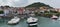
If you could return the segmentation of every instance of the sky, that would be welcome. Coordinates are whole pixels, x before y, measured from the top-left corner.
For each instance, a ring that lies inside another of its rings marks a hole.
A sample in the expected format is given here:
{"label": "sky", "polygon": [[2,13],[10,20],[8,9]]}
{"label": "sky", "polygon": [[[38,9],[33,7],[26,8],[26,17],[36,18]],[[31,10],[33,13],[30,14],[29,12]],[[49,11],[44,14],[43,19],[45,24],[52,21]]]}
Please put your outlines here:
{"label": "sky", "polygon": [[56,8],[60,8],[60,0],[0,0],[0,6],[3,5],[1,6],[7,5],[17,7],[23,7],[31,4],[37,2],[41,2],[51,6],[52,7]]}

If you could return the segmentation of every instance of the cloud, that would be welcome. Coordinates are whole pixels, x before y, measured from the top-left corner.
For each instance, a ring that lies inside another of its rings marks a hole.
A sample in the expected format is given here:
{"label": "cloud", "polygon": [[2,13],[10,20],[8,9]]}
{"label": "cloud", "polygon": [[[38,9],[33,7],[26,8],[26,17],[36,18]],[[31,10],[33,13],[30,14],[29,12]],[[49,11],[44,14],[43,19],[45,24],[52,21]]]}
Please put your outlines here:
{"label": "cloud", "polygon": [[19,7],[17,6],[21,7],[25,6],[27,3],[27,1],[23,0],[8,0],[10,1],[6,4],[13,6],[16,6]]}
{"label": "cloud", "polygon": [[22,7],[26,5],[28,2],[29,1],[21,0],[0,0],[0,5],[4,5],[2,6],[6,5],[13,6],[17,6],[18,8],[18,6]]}
{"label": "cloud", "polygon": [[21,7],[26,6],[35,2],[40,2],[44,3],[53,7],[60,8],[60,0],[0,0],[0,6],[3,5],[4,6],[5,5],[14,6]]}

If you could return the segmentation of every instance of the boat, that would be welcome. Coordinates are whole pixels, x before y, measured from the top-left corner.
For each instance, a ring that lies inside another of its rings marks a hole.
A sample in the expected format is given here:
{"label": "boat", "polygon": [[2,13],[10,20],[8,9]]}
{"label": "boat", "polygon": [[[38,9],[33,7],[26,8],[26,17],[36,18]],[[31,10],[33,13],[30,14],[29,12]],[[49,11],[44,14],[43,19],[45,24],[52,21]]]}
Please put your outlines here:
{"label": "boat", "polygon": [[57,20],[58,18],[59,17],[54,15],[50,18]]}
{"label": "boat", "polygon": [[36,15],[32,13],[31,15],[30,13],[30,16],[34,16]]}
{"label": "boat", "polygon": [[19,23],[20,19],[21,18],[15,17],[9,21],[8,20],[8,24],[15,24]]}
{"label": "boat", "polygon": [[0,17],[4,16],[4,14],[0,14]]}
{"label": "boat", "polygon": [[27,19],[27,22],[29,26],[33,26],[37,25],[38,19],[33,17],[31,17]]}

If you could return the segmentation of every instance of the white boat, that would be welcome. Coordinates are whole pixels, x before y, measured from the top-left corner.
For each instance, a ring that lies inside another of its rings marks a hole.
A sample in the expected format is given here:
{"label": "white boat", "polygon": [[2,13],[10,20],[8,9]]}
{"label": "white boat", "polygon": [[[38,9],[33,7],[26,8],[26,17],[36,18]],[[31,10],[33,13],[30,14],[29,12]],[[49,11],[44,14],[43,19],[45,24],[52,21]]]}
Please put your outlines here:
{"label": "white boat", "polygon": [[30,14],[30,16],[35,16],[35,14]]}
{"label": "white boat", "polygon": [[8,24],[17,24],[20,20],[20,18],[16,17],[15,17],[9,21],[8,20]]}
{"label": "white boat", "polygon": [[0,16],[4,16],[4,14],[0,14]]}
{"label": "white boat", "polygon": [[50,18],[54,19],[58,19],[58,17],[54,15]]}
{"label": "white boat", "polygon": [[58,18],[58,17],[54,15],[50,18]]}
{"label": "white boat", "polygon": [[27,19],[27,22],[29,26],[33,26],[38,24],[37,23],[38,19],[36,18],[31,17]]}

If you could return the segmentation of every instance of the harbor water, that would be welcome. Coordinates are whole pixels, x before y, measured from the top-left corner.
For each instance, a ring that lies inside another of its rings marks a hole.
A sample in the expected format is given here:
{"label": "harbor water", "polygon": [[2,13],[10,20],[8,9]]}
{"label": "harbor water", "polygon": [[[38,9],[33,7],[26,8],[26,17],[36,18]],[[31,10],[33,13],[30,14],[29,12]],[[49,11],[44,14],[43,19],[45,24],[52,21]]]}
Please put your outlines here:
{"label": "harbor water", "polygon": [[[44,17],[37,17],[39,20],[37,26],[38,27],[60,27],[60,21],[56,20],[57,21],[53,21],[52,19]],[[28,27],[28,24],[26,23],[26,19],[22,19],[17,25],[8,25],[7,22],[11,19],[7,18],[2,18],[4,19],[0,19],[0,27]]]}

